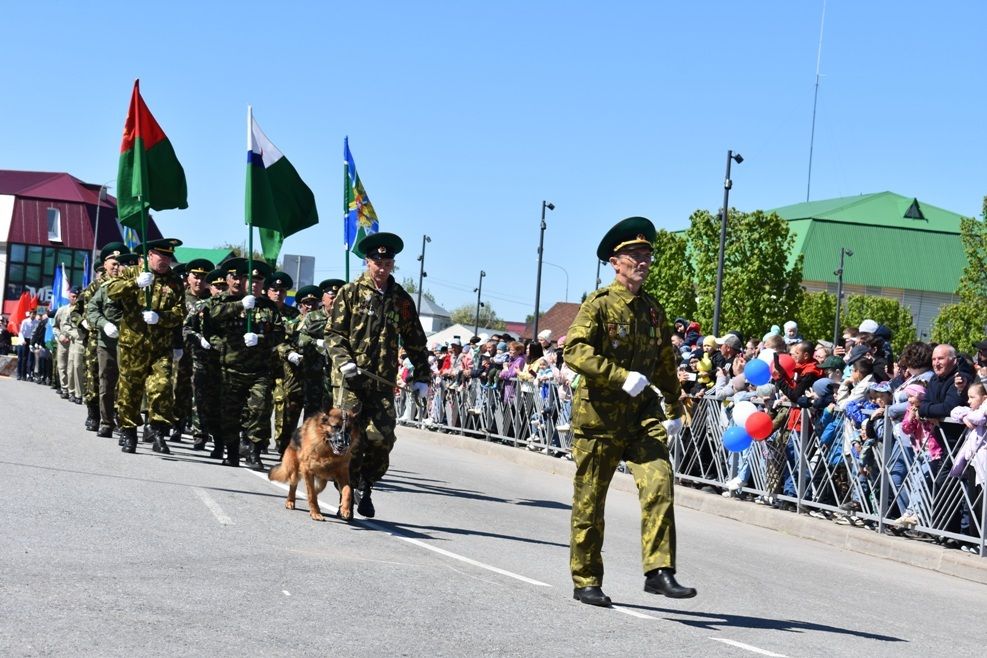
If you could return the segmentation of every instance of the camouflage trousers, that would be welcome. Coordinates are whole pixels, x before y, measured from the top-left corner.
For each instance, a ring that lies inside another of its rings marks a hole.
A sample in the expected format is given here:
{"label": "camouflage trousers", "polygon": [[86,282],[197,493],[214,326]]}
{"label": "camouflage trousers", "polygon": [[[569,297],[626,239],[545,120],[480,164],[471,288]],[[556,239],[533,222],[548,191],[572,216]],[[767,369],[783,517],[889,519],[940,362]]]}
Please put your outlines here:
{"label": "camouflage trousers", "polygon": [[118,360],[119,376],[117,388],[117,410],[121,429],[135,428],[143,423],[141,412],[142,400],[146,394],[148,421],[154,424],[167,426],[172,423],[174,401],[173,397],[172,380],[173,358],[170,346],[163,350],[159,349],[155,352],[147,343],[140,341],[132,345],[118,344]]}
{"label": "camouflage trousers", "polygon": [[99,393],[100,395],[99,378],[98,341],[98,335],[95,331],[91,331],[85,344],[84,363],[85,373],[85,377],[83,401],[87,405],[98,403]]}
{"label": "camouflage trousers", "polygon": [[99,395],[100,425],[112,428],[114,424],[116,393],[119,376],[116,346],[112,348],[98,347],[97,352],[99,375]]}
{"label": "camouflage trousers", "polygon": [[646,420],[641,427],[629,429],[626,433],[587,434],[575,429],[572,445],[572,454],[576,468],[571,519],[570,568],[575,588],[602,585],[604,570],[602,556],[605,505],[608,488],[620,461],[625,461],[636,483],[641,509],[642,568],[644,572],[659,568],[675,568],[675,530],[673,496],[674,475],[666,443],[667,439],[663,426],[656,420]]}
{"label": "camouflage trousers", "polygon": [[332,396],[322,369],[302,370],[301,378],[304,412],[304,416],[306,420],[320,411],[328,411],[331,407]]}
{"label": "camouflage trousers", "polygon": [[396,422],[393,391],[387,390],[364,389],[356,392],[350,389],[335,388],[332,397],[338,401],[338,406],[345,412],[353,410],[358,414],[357,421],[360,431],[360,437],[351,447],[350,479],[352,487],[361,489],[365,486],[373,485],[385,475],[389,467],[389,456],[396,440],[395,430]]}
{"label": "camouflage trousers", "polygon": [[248,440],[252,443],[266,445],[271,436],[270,421],[271,412],[272,380],[269,373],[243,373],[227,368],[221,368],[220,409],[219,419],[217,424],[221,443],[229,447],[238,445],[241,429],[245,430]]}
{"label": "camouflage trousers", "polygon": [[286,365],[283,376],[274,380],[274,391],[273,396],[275,440],[278,451],[282,453],[287,446],[302,414],[304,399],[304,393],[301,381],[294,367]]}
{"label": "camouflage trousers", "polygon": [[191,432],[194,437],[199,438],[211,436],[215,439],[219,434],[220,396],[221,383],[220,378],[220,368],[217,358],[200,358],[194,354],[192,361],[192,374],[193,408],[191,416]]}
{"label": "camouflage trousers", "polygon": [[177,427],[183,427],[189,423],[193,407],[192,357],[190,349],[185,349],[182,357],[173,368],[173,392],[175,403],[173,424]]}
{"label": "camouflage trousers", "polygon": [[73,340],[69,346],[68,353],[69,391],[71,395],[85,399],[87,390],[86,381],[87,375],[85,367],[85,345],[77,340]]}

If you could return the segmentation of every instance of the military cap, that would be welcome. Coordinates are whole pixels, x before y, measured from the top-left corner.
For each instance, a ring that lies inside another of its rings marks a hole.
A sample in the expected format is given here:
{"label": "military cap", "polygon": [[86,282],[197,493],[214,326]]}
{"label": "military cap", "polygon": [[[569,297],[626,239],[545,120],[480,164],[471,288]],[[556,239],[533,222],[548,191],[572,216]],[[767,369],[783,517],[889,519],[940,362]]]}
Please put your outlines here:
{"label": "military cap", "polygon": [[323,293],[337,294],[340,288],[344,286],[347,283],[341,279],[327,279],[320,282],[319,287]]}
{"label": "military cap", "polygon": [[234,257],[227,260],[220,265],[218,269],[221,269],[224,273],[229,274],[236,275],[241,267],[243,267],[245,272],[247,261],[247,259],[239,257]]}
{"label": "military cap", "polygon": [[120,242],[112,242],[103,247],[100,252],[100,262],[104,262],[110,258],[117,259],[122,255],[130,253],[130,249],[124,244]]}
{"label": "military cap", "polygon": [[151,240],[146,243],[146,247],[148,251],[156,251],[174,256],[174,250],[183,244],[182,241],[174,238],[163,238],[158,240]]}
{"label": "military cap", "polygon": [[365,258],[372,259],[393,259],[395,255],[403,250],[403,242],[400,237],[393,233],[379,232],[364,237],[357,246],[358,250],[363,253]]}
{"label": "military cap", "polygon": [[70,292],[70,293],[78,295],[82,292],[82,288],[78,285],[71,287]]}
{"label": "military cap", "polygon": [[209,272],[206,276],[206,282],[210,285],[226,285],[226,270],[217,268]]}
{"label": "military cap", "polygon": [[[243,257],[238,259],[230,259],[225,266],[229,273],[234,273],[238,276],[248,276],[249,261]],[[252,277],[255,279],[259,278],[264,279],[271,273],[271,268],[266,262],[258,260],[253,260],[253,266]]]}
{"label": "military cap", "polygon": [[320,287],[313,285],[307,285],[299,289],[296,293],[294,297],[296,303],[301,303],[316,302],[321,298],[322,290]]}
{"label": "military cap", "polygon": [[206,275],[210,272],[215,269],[215,265],[207,259],[201,258],[194,259],[185,264],[185,272],[194,273],[200,275]]}
{"label": "military cap", "polygon": [[139,254],[133,253],[125,253],[116,258],[120,265],[125,266],[132,266],[137,264],[139,260]]}
{"label": "military cap", "polygon": [[629,217],[619,222],[610,229],[603,238],[598,247],[597,254],[599,261],[606,261],[617,252],[625,248],[643,246],[653,249],[653,243],[656,237],[656,230],[651,221],[643,217]]}
{"label": "military cap", "polygon": [[272,287],[290,291],[294,284],[292,277],[286,273],[281,271],[278,271],[271,274],[267,277],[265,283],[268,288]]}
{"label": "military cap", "polygon": [[183,278],[187,273],[187,264],[181,263],[182,264],[177,264],[171,269],[174,273]]}

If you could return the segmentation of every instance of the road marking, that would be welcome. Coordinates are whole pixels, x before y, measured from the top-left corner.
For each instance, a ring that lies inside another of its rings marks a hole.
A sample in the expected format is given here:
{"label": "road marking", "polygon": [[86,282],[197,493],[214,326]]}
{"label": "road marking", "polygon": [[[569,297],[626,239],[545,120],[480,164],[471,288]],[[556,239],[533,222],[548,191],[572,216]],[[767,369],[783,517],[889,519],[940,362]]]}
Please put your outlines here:
{"label": "road marking", "polygon": [[290,592],[286,590],[282,590],[282,591],[284,595],[289,597],[291,596]]}
{"label": "road marking", "polygon": [[206,491],[198,487],[194,487],[193,490],[211,512],[221,525],[233,525],[232,519],[224,513],[221,507],[209,495]]}
{"label": "road marking", "polygon": [[611,606],[613,610],[638,618],[643,619],[659,620],[661,618],[642,613],[635,610],[630,609],[615,605]]}
{"label": "road marking", "polygon": [[724,638],[710,637],[709,639],[720,642],[755,653],[762,655],[780,658],[785,658],[784,654],[775,653],[767,650],[761,649],[757,647],[737,641]]}
{"label": "road marking", "polygon": [[[358,520],[354,516],[354,520],[396,538],[453,559],[496,573],[513,578],[532,585],[547,587],[552,587],[549,584],[475,560],[467,557],[429,544],[414,538],[406,536],[399,532],[385,527],[368,519]],[[254,471],[247,471],[261,478],[273,485],[284,490],[288,490],[288,484],[270,481],[265,475]],[[337,507],[320,503],[320,508],[331,510],[330,515],[336,515]],[[303,498],[306,496],[299,490],[296,495]]]}

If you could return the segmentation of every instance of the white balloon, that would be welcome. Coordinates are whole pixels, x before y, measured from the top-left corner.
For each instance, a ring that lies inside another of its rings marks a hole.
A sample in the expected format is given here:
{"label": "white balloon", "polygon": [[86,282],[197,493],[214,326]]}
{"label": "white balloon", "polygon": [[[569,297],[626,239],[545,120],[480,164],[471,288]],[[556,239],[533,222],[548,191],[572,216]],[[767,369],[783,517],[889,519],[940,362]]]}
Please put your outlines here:
{"label": "white balloon", "polygon": [[758,410],[756,407],[751,401],[744,400],[734,404],[733,411],[733,420],[739,427],[744,427],[747,419]]}
{"label": "white balloon", "polygon": [[774,365],[774,357],[776,353],[772,348],[766,348],[761,351],[757,357],[757,359],[763,361],[768,364],[773,373]]}

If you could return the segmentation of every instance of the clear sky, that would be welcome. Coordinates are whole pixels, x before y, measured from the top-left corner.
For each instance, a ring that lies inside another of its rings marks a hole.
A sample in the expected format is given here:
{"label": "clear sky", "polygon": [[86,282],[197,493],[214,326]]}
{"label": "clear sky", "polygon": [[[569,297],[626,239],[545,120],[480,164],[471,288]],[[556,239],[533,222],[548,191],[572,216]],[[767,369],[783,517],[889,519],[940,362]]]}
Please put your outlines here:
{"label": "clear sky", "polygon": [[[611,224],[628,215],[647,215],[659,228],[684,229],[693,210],[720,207],[727,149],[742,153],[746,161],[733,167],[731,205],[743,210],[767,209],[805,201],[822,0],[667,2],[396,2],[35,2],[4,2],[0,63],[0,169],[63,171],[97,184],[115,179],[121,134],[134,78],[140,77],[143,96],[175,147],[189,179],[189,209],[156,213],[162,231],[198,248],[246,242],[243,207],[246,160],[246,106],[315,192],[321,224],[287,239],[282,252],[316,256],[316,278],[342,276],[342,141],[348,135],[358,170],[385,229],[405,238],[396,278],[417,277],[422,234],[428,234],[426,287],[446,309],[474,303],[479,271],[485,270],[484,297],[505,320],[523,320],[533,309],[541,201],[557,206],[547,217],[541,309],[566,297],[572,302],[594,287],[596,244]],[[811,194],[813,200],[890,190],[964,215],[978,216],[987,186],[985,175],[984,86],[986,2],[828,0],[826,7]]]}

